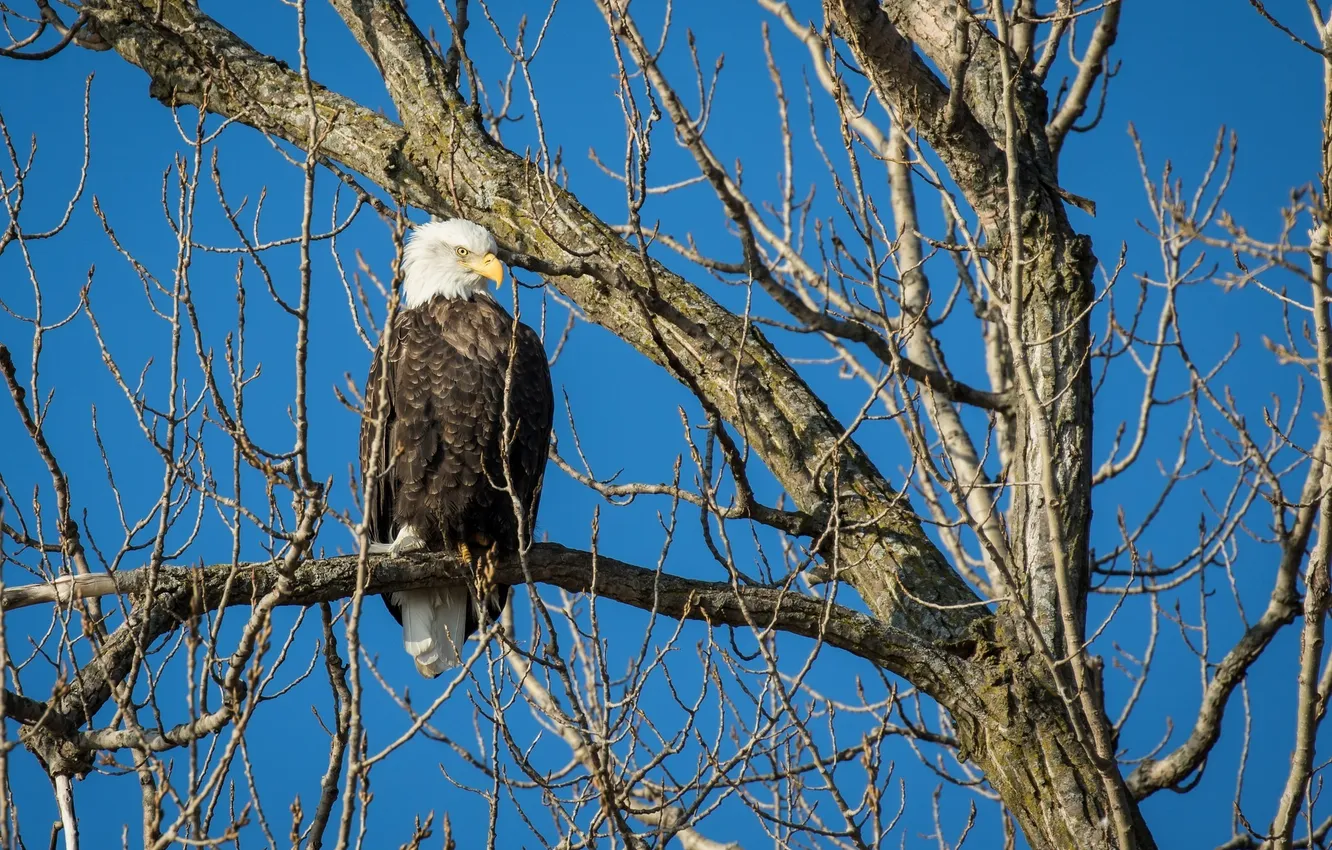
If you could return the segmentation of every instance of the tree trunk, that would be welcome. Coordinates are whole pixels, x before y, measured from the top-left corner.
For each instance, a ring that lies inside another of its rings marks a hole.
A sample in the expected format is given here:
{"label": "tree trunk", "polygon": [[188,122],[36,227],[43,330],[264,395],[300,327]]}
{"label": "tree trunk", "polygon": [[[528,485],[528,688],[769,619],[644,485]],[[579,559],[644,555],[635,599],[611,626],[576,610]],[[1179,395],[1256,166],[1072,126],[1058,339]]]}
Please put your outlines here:
{"label": "tree trunk", "polygon": [[[1009,348],[1024,350],[1038,404],[1015,404],[1009,479],[1013,482],[1010,532],[1014,561],[1025,580],[1023,591],[1042,635],[1056,658],[1065,656],[1067,644],[1061,623],[1060,602],[1050,520],[1051,508],[1058,520],[1073,605],[1074,643],[1080,644],[1085,633],[1086,599],[1089,591],[1088,536],[1090,521],[1092,414],[1089,325],[1095,263],[1088,238],[1074,233],[1059,209],[1034,218],[1026,239],[1023,298],[1018,308],[1022,338]],[[1047,429],[1052,448],[1053,482],[1045,482],[1049,475],[1041,444],[1041,429]]]}
{"label": "tree trunk", "polygon": [[[939,682],[943,689],[930,693],[951,712],[964,755],[984,771],[986,778],[1014,814],[1032,850],[1124,850],[1116,835],[1106,786],[1089,754],[1089,745],[1080,740],[1069,721],[1069,713],[1053,681],[1043,673],[1044,663],[1010,647],[1018,642],[1003,632],[998,640],[988,634],[965,648],[973,651],[968,663],[950,669],[955,677]],[[1131,850],[1154,850],[1156,843],[1135,804],[1130,812],[1133,825]]]}

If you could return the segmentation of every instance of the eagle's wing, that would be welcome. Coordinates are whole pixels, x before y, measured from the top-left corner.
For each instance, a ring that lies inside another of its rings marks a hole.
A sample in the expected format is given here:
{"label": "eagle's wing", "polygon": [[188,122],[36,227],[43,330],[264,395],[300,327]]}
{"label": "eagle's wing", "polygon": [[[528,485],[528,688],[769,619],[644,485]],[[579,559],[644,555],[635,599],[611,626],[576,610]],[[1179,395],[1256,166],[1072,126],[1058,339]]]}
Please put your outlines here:
{"label": "eagle's wing", "polygon": [[[396,477],[392,472],[394,461],[392,449],[397,417],[393,402],[394,369],[391,356],[385,358],[382,339],[379,349],[375,352],[363,395],[364,414],[361,425],[359,458],[363,481],[371,466],[372,453],[378,444],[379,454],[374,464],[378,472],[370,501],[365,507],[370,542],[391,543],[397,530],[392,511],[396,497]],[[376,434],[381,405],[386,408],[382,431]],[[385,367],[388,371],[387,384],[381,388]]]}
{"label": "eagle's wing", "polygon": [[540,336],[529,326],[519,323],[515,334],[516,350],[514,358],[510,410],[516,412],[517,420],[510,449],[510,474],[527,513],[526,530],[530,538],[536,518],[547,460],[554,408],[553,391],[546,353]]}

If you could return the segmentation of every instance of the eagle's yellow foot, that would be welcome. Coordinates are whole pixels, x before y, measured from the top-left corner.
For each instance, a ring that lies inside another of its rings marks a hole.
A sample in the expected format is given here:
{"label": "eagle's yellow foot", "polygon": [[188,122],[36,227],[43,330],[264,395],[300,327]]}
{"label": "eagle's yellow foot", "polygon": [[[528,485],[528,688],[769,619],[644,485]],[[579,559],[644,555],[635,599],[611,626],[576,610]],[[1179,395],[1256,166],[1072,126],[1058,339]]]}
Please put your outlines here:
{"label": "eagle's yellow foot", "polygon": [[461,560],[469,565],[475,564],[471,550],[468,544],[464,541],[457,544],[457,549],[458,555]]}
{"label": "eagle's yellow foot", "polygon": [[495,586],[495,576],[498,566],[497,548],[493,541],[488,543],[482,553],[475,573],[476,587],[478,598],[484,600],[488,598]]}

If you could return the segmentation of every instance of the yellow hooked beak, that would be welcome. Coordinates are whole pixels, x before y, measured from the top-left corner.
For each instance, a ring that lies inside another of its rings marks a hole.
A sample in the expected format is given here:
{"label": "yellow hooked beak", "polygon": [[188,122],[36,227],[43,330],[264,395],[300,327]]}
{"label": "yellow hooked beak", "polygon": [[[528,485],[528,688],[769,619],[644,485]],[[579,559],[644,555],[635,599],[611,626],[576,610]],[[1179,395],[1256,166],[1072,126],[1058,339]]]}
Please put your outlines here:
{"label": "yellow hooked beak", "polygon": [[478,260],[463,263],[468,267],[483,277],[493,281],[498,287],[503,285],[505,267],[493,253],[487,253]]}

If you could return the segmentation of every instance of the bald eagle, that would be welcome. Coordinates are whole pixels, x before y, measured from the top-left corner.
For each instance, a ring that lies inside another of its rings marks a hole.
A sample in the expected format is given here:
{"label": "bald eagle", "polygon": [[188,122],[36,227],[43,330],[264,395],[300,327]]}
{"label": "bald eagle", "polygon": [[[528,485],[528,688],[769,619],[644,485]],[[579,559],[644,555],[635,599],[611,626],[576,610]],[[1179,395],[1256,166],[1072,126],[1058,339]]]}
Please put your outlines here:
{"label": "bald eagle", "polygon": [[[365,389],[366,415],[361,429],[360,456],[362,472],[369,471],[377,437],[382,438],[377,468],[384,471],[366,511],[371,553],[396,555],[419,550],[457,553],[476,570],[488,559],[511,555],[529,541],[538,506],[552,424],[553,394],[544,345],[535,330],[517,321],[490,295],[487,283],[503,284],[504,267],[496,257],[497,243],[487,229],[461,218],[416,226],[403,250],[403,304],[386,336],[390,350],[377,352]],[[433,678],[459,663],[464,641],[486,620],[498,619],[508,598],[508,586],[481,587],[482,599],[468,586],[439,586],[384,594],[387,607],[402,626],[404,646],[422,676]],[[382,367],[387,369],[386,392],[381,396]],[[384,402],[384,428],[375,427]]]}

